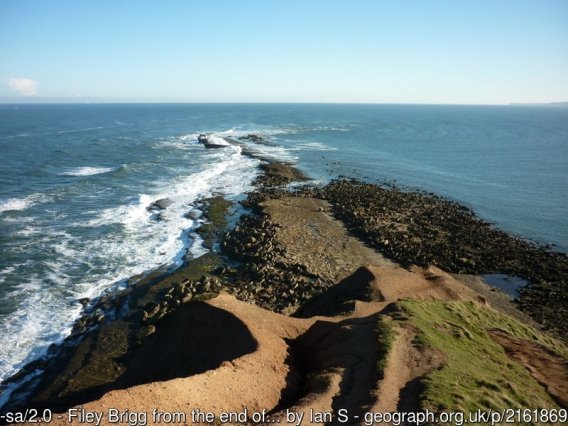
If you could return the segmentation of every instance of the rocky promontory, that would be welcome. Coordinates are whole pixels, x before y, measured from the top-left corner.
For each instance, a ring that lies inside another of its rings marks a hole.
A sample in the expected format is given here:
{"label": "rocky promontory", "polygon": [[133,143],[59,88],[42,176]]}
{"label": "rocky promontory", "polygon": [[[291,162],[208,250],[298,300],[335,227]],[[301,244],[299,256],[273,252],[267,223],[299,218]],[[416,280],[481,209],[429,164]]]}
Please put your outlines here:
{"label": "rocky promontory", "polygon": [[[323,186],[311,186],[305,175],[290,164],[264,161],[253,192],[249,193],[240,208],[219,197],[203,200],[204,223],[198,230],[210,252],[196,259],[188,255],[182,267],[174,271],[158,270],[141,277],[133,277],[124,290],[83,302],[86,306],[71,335],[62,344],[51,348],[49,357],[28,365],[11,383],[26,377],[30,379],[14,392],[6,409],[47,408],[61,414],[72,406],[103,413],[109,408],[150,413],[155,409],[186,414],[184,423],[193,423],[191,413],[195,409],[214,414],[217,424],[223,412],[246,413],[237,423],[253,422],[252,413],[266,412],[271,422],[282,421],[288,411],[304,416],[314,411],[331,415],[330,424],[337,423],[340,410],[347,410],[350,424],[361,424],[367,416],[384,411],[461,411],[568,407],[568,349],[562,341],[567,335],[567,256],[509,235],[476,217],[470,209],[434,195],[350,180],[337,180]],[[475,275],[496,272],[522,277],[531,282],[516,302],[482,283]],[[151,207],[157,213],[168,205],[166,200]],[[305,182],[291,190],[289,183]],[[64,417],[53,424],[68,424]]]}

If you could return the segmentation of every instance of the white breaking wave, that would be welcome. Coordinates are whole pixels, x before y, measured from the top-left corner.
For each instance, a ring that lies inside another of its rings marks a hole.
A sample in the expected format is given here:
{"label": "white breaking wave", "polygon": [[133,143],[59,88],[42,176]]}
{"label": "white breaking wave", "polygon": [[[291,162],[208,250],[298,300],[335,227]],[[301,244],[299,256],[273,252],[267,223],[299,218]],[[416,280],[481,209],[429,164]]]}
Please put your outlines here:
{"label": "white breaking wave", "polygon": [[10,266],[9,266],[4,269],[0,270],[0,282],[4,282],[4,278],[8,275],[10,274],[17,269],[20,265],[12,265]]}
{"label": "white breaking wave", "polygon": [[84,167],[80,167],[70,168],[63,172],[58,175],[63,176],[73,176],[77,177],[82,176],[89,176],[106,173],[114,171],[119,168],[103,167],[96,167],[86,166]]}
{"label": "white breaking wave", "polygon": [[105,127],[101,127],[99,126],[97,127],[91,127],[79,129],[75,129],[61,130],[56,133],[58,134],[74,133],[79,132],[86,132],[103,129]]}
{"label": "white breaking wave", "polygon": [[199,133],[191,133],[179,137],[178,139],[182,141],[197,140]]}
{"label": "white breaking wave", "polygon": [[[290,134],[297,132],[293,129],[265,127],[260,126],[241,129],[233,128],[215,133],[209,136],[210,140],[213,137],[219,139],[216,135],[223,137],[228,137],[233,139],[244,145],[253,152],[262,157],[292,163],[296,163],[299,157],[293,154],[294,149],[278,145],[271,144],[271,138],[278,139],[278,136]],[[238,139],[241,137],[245,137],[251,134],[256,134],[263,138],[268,143],[258,143],[245,139]]]}
{"label": "white breaking wave", "polygon": [[295,163],[299,157],[292,154],[293,149],[288,148],[281,146],[276,146],[261,144],[257,144],[244,141],[247,148],[263,157],[268,158],[274,160],[278,160],[291,163]]}
{"label": "white breaking wave", "polygon": [[163,139],[156,143],[153,147],[161,149],[166,148],[184,150],[191,150],[196,148],[194,142],[197,142],[198,136],[202,133],[190,133],[181,136],[166,138],[168,139]]}
{"label": "white breaking wave", "polygon": [[235,138],[244,137],[248,136],[250,134],[257,134],[263,137],[271,137],[276,136],[296,133],[296,129],[266,127],[258,126],[253,127],[240,129],[233,128],[215,133],[219,135],[224,136]]}
{"label": "white breaking wave", "polygon": [[8,319],[1,324],[0,335],[11,337],[5,340],[0,350],[0,356],[4,362],[0,364],[0,380],[3,380],[13,374],[28,361],[44,353],[52,342],[61,340],[70,333],[72,323],[68,319],[77,317],[81,310],[81,305],[70,306],[69,300],[62,300],[59,293],[44,291],[43,279],[37,276],[27,282],[19,285],[9,296],[11,298],[15,297],[21,300],[19,309],[8,315]]}
{"label": "white breaking wave", "polygon": [[315,151],[335,151],[338,149],[337,148],[329,146],[319,142],[309,142],[305,143],[297,144],[293,146],[292,150],[296,150],[298,151],[302,150]]}
{"label": "white breaking wave", "polygon": [[39,232],[37,228],[32,226],[27,226],[22,229],[16,232],[15,234],[19,236],[23,236],[23,237],[31,235],[36,234]]}
{"label": "white breaking wave", "polygon": [[343,127],[331,126],[315,126],[315,127],[305,130],[319,132],[325,131],[340,132],[350,132],[351,130],[347,128]]}
{"label": "white breaking wave", "polygon": [[213,144],[220,145],[229,146],[230,144],[224,139],[214,134],[210,134],[209,136],[208,134],[208,141]]}
{"label": "white breaking wave", "polygon": [[29,200],[23,199],[14,198],[11,199],[0,201],[0,212],[6,211],[17,210],[25,210],[33,204]]}
{"label": "white breaking wave", "polygon": [[8,211],[12,211],[25,210],[37,204],[42,203],[49,202],[51,199],[44,194],[35,193],[25,197],[17,198],[4,199],[0,199],[0,213]]}

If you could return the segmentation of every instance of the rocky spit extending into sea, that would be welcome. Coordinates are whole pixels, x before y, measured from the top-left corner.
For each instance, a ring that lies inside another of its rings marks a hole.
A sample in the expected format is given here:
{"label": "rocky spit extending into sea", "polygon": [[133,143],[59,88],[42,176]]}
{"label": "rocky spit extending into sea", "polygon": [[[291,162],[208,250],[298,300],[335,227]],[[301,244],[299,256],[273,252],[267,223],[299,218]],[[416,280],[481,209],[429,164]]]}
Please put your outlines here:
{"label": "rocky spit extending into sea", "polygon": [[[2,385],[12,393],[2,411],[11,412],[31,407],[63,413],[73,405],[104,413],[106,407],[150,412],[153,408],[188,413],[195,409],[216,413],[266,410],[272,420],[282,419],[287,409],[299,413],[315,409],[335,417],[344,408],[355,425],[367,412],[432,410],[437,411],[514,408],[567,408],[568,400],[568,256],[508,234],[477,218],[469,208],[432,194],[408,191],[392,186],[340,179],[318,187],[292,165],[263,159],[254,190],[238,207],[220,196],[202,201],[207,221],[198,231],[210,252],[198,258],[186,257],[183,266],[172,272],[158,270],[130,280],[125,289],[90,300],[82,300],[84,311],[66,341],[51,347],[46,357],[31,363]],[[517,301],[483,282],[481,275],[499,273],[528,280]],[[159,214],[169,206],[166,200],[151,207]]]}

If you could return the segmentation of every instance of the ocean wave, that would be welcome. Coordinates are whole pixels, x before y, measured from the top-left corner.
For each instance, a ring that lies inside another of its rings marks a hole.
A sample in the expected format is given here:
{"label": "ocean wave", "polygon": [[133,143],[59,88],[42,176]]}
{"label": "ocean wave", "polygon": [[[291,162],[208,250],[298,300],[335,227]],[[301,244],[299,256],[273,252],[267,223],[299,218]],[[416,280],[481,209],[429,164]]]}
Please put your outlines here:
{"label": "ocean wave", "polygon": [[187,142],[196,142],[199,135],[199,133],[190,133],[184,135],[160,140],[154,144],[154,148],[162,149],[165,148],[172,148],[182,150],[190,150],[196,147],[192,144]]}
{"label": "ocean wave", "polygon": [[0,269],[0,283],[3,282],[4,282],[5,277],[9,275],[15,271],[20,265],[18,264],[14,265],[10,265],[3,269]]}
{"label": "ocean wave", "polygon": [[316,126],[307,128],[304,130],[311,132],[349,132],[352,130],[351,129],[343,127],[322,125],[320,126]]}
{"label": "ocean wave", "polygon": [[[246,147],[252,152],[262,157],[269,158],[276,160],[288,162],[296,162],[299,158],[292,154],[290,149],[286,147],[272,143],[271,139],[278,136],[293,133],[290,129],[256,126],[254,127],[246,126],[243,128],[231,128],[226,130],[214,132],[206,132],[210,141],[216,144],[231,146],[235,149],[241,150],[240,146],[227,142],[225,138],[233,140]],[[251,134],[258,135],[268,143],[256,143],[246,139],[239,139],[245,137]]]}
{"label": "ocean wave", "polygon": [[18,198],[0,199],[0,213],[8,211],[20,211],[25,210],[37,204],[42,203],[49,202],[50,198],[44,194],[35,193],[24,197]]}
{"label": "ocean wave", "polygon": [[305,143],[296,144],[293,148],[289,148],[292,150],[299,151],[305,150],[312,151],[335,151],[338,149],[337,148],[329,146],[319,142],[309,142]]}
{"label": "ocean wave", "polygon": [[70,308],[68,300],[62,300],[56,292],[50,292],[42,291],[44,280],[36,276],[27,282],[20,284],[8,297],[22,299],[18,310],[8,315],[0,325],[0,336],[10,336],[0,348],[0,359],[8,361],[0,364],[0,379],[4,379],[13,374],[27,362],[45,353],[50,344],[63,339],[71,330],[71,324],[68,319],[68,315],[75,317],[80,313],[81,308],[79,304]]}
{"label": "ocean wave", "polygon": [[26,137],[33,136],[33,134],[26,133],[23,133],[15,135],[2,136],[1,135],[0,140],[6,140],[10,139],[21,138]]}
{"label": "ocean wave", "polygon": [[226,130],[213,132],[218,135],[235,138],[244,137],[250,134],[257,134],[263,137],[271,137],[281,135],[291,134],[296,133],[296,129],[290,128],[285,128],[262,126],[251,125],[249,126],[244,126],[241,128],[231,128]]}
{"label": "ocean wave", "polygon": [[100,126],[98,127],[92,127],[77,129],[73,129],[63,130],[57,131],[57,134],[76,133],[77,132],[86,132],[98,130],[105,128]]}
{"label": "ocean wave", "polygon": [[77,177],[84,176],[90,176],[95,175],[102,174],[114,171],[120,168],[104,167],[97,167],[85,166],[81,167],[70,168],[63,172],[59,173],[60,176],[73,176]]}
{"label": "ocean wave", "polygon": [[[5,342],[0,348],[0,381],[7,378],[28,362],[44,355],[51,344],[62,340],[70,333],[74,319],[78,317],[82,308],[77,299],[84,297],[93,298],[99,296],[104,290],[118,284],[120,278],[140,274],[149,269],[147,264],[134,265],[128,261],[129,249],[124,247],[120,237],[116,237],[106,241],[87,241],[65,232],[54,232],[49,237],[37,239],[33,244],[47,248],[53,252],[53,256],[40,262],[34,262],[26,268],[18,272],[20,279],[25,279],[3,297],[11,303],[19,305],[17,309],[7,315],[0,324],[0,334]],[[15,267],[9,267],[0,272],[0,280],[16,272]],[[101,270],[102,264],[115,266]],[[37,272],[29,274],[32,269]]]}
{"label": "ocean wave", "polygon": [[37,218],[32,216],[33,217],[27,216],[20,216],[12,217],[6,216],[2,218],[3,223],[23,224],[30,223],[32,224],[36,222]]}
{"label": "ocean wave", "polygon": [[22,133],[14,135],[0,136],[0,140],[5,140],[18,138],[22,138],[34,136],[47,136],[52,135],[72,133],[83,132],[87,132],[104,129],[104,127],[99,126],[97,127],[92,127],[77,129],[68,129],[60,130],[55,132],[37,133]]}
{"label": "ocean wave", "polygon": [[258,154],[259,156],[279,161],[294,163],[298,161],[298,156],[292,154],[292,149],[278,145],[258,144],[245,141],[241,141],[248,149],[254,153]]}
{"label": "ocean wave", "polygon": [[39,232],[38,228],[33,226],[27,226],[22,229],[15,232],[15,235],[23,237],[25,237],[36,234]]}
{"label": "ocean wave", "polygon": [[190,133],[181,136],[175,139],[177,139],[183,141],[197,140],[199,133]]}
{"label": "ocean wave", "polygon": [[[225,150],[207,151],[203,169],[174,180],[170,178],[156,181],[152,192],[140,194],[129,203],[103,210],[94,219],[73,225],[95,228],[119,225],[119,230],[110,238],[106,237],[100,241],[85,242],[81,249],[76,249],[75,244],[64,239],[53,249],[64,258],[80,259],[83,253],[100,253],[100,259],[91,257],[87,261],[109,265],[115,265],[115,269],[97,280],[97,285],[112,286],[112,280],[123,279],[143,273],[156,267],[171,264],[179,265],[187,250],[195,257],[205,252],[198,237],[192,234],[190,239],[188,233],[203,222],[202,218],[187,218],[187,211],[199,209],[197,202],[202,199],[210,197],[216,193],[222,193],[228,196],[238,195],[250,189],[258,161],[240,155],[240,147],[232,147]],[[154,202],[166,198],[170,204],[163,210],[152,209]]]}

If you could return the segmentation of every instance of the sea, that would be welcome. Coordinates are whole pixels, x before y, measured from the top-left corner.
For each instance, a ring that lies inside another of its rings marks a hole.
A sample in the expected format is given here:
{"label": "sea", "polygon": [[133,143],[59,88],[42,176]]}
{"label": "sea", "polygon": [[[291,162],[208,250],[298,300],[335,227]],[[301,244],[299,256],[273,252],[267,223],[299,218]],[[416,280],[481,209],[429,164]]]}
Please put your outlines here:
{"label": "sea", "polygon": [[[480,217],[513,234],[567,253],[568,247],[568,108],[523,106],[373,105],[334,104],[29,104],[0,106],[0,380],[8,378],[26,363],[44,355],[50,344],[63,340],[81,311],[80,297],[92,298],[124,286],[128,278],[160,268],[176,268],[187,253],[196,257],[207,251],[194,231],[202,222],[199,201],[220,194],[236,202],[242,199],[256,177],[260,160],[243,155],[239,146],[208,150],[196,140],[201,132],[234,139],[254,132],[264,137],[265,144],[243,141],[265,157],[294,163],[319,184],[341,176],[436,193],[470,206]],[[172,203],[158,215],[151,203],[166,198]]]}

